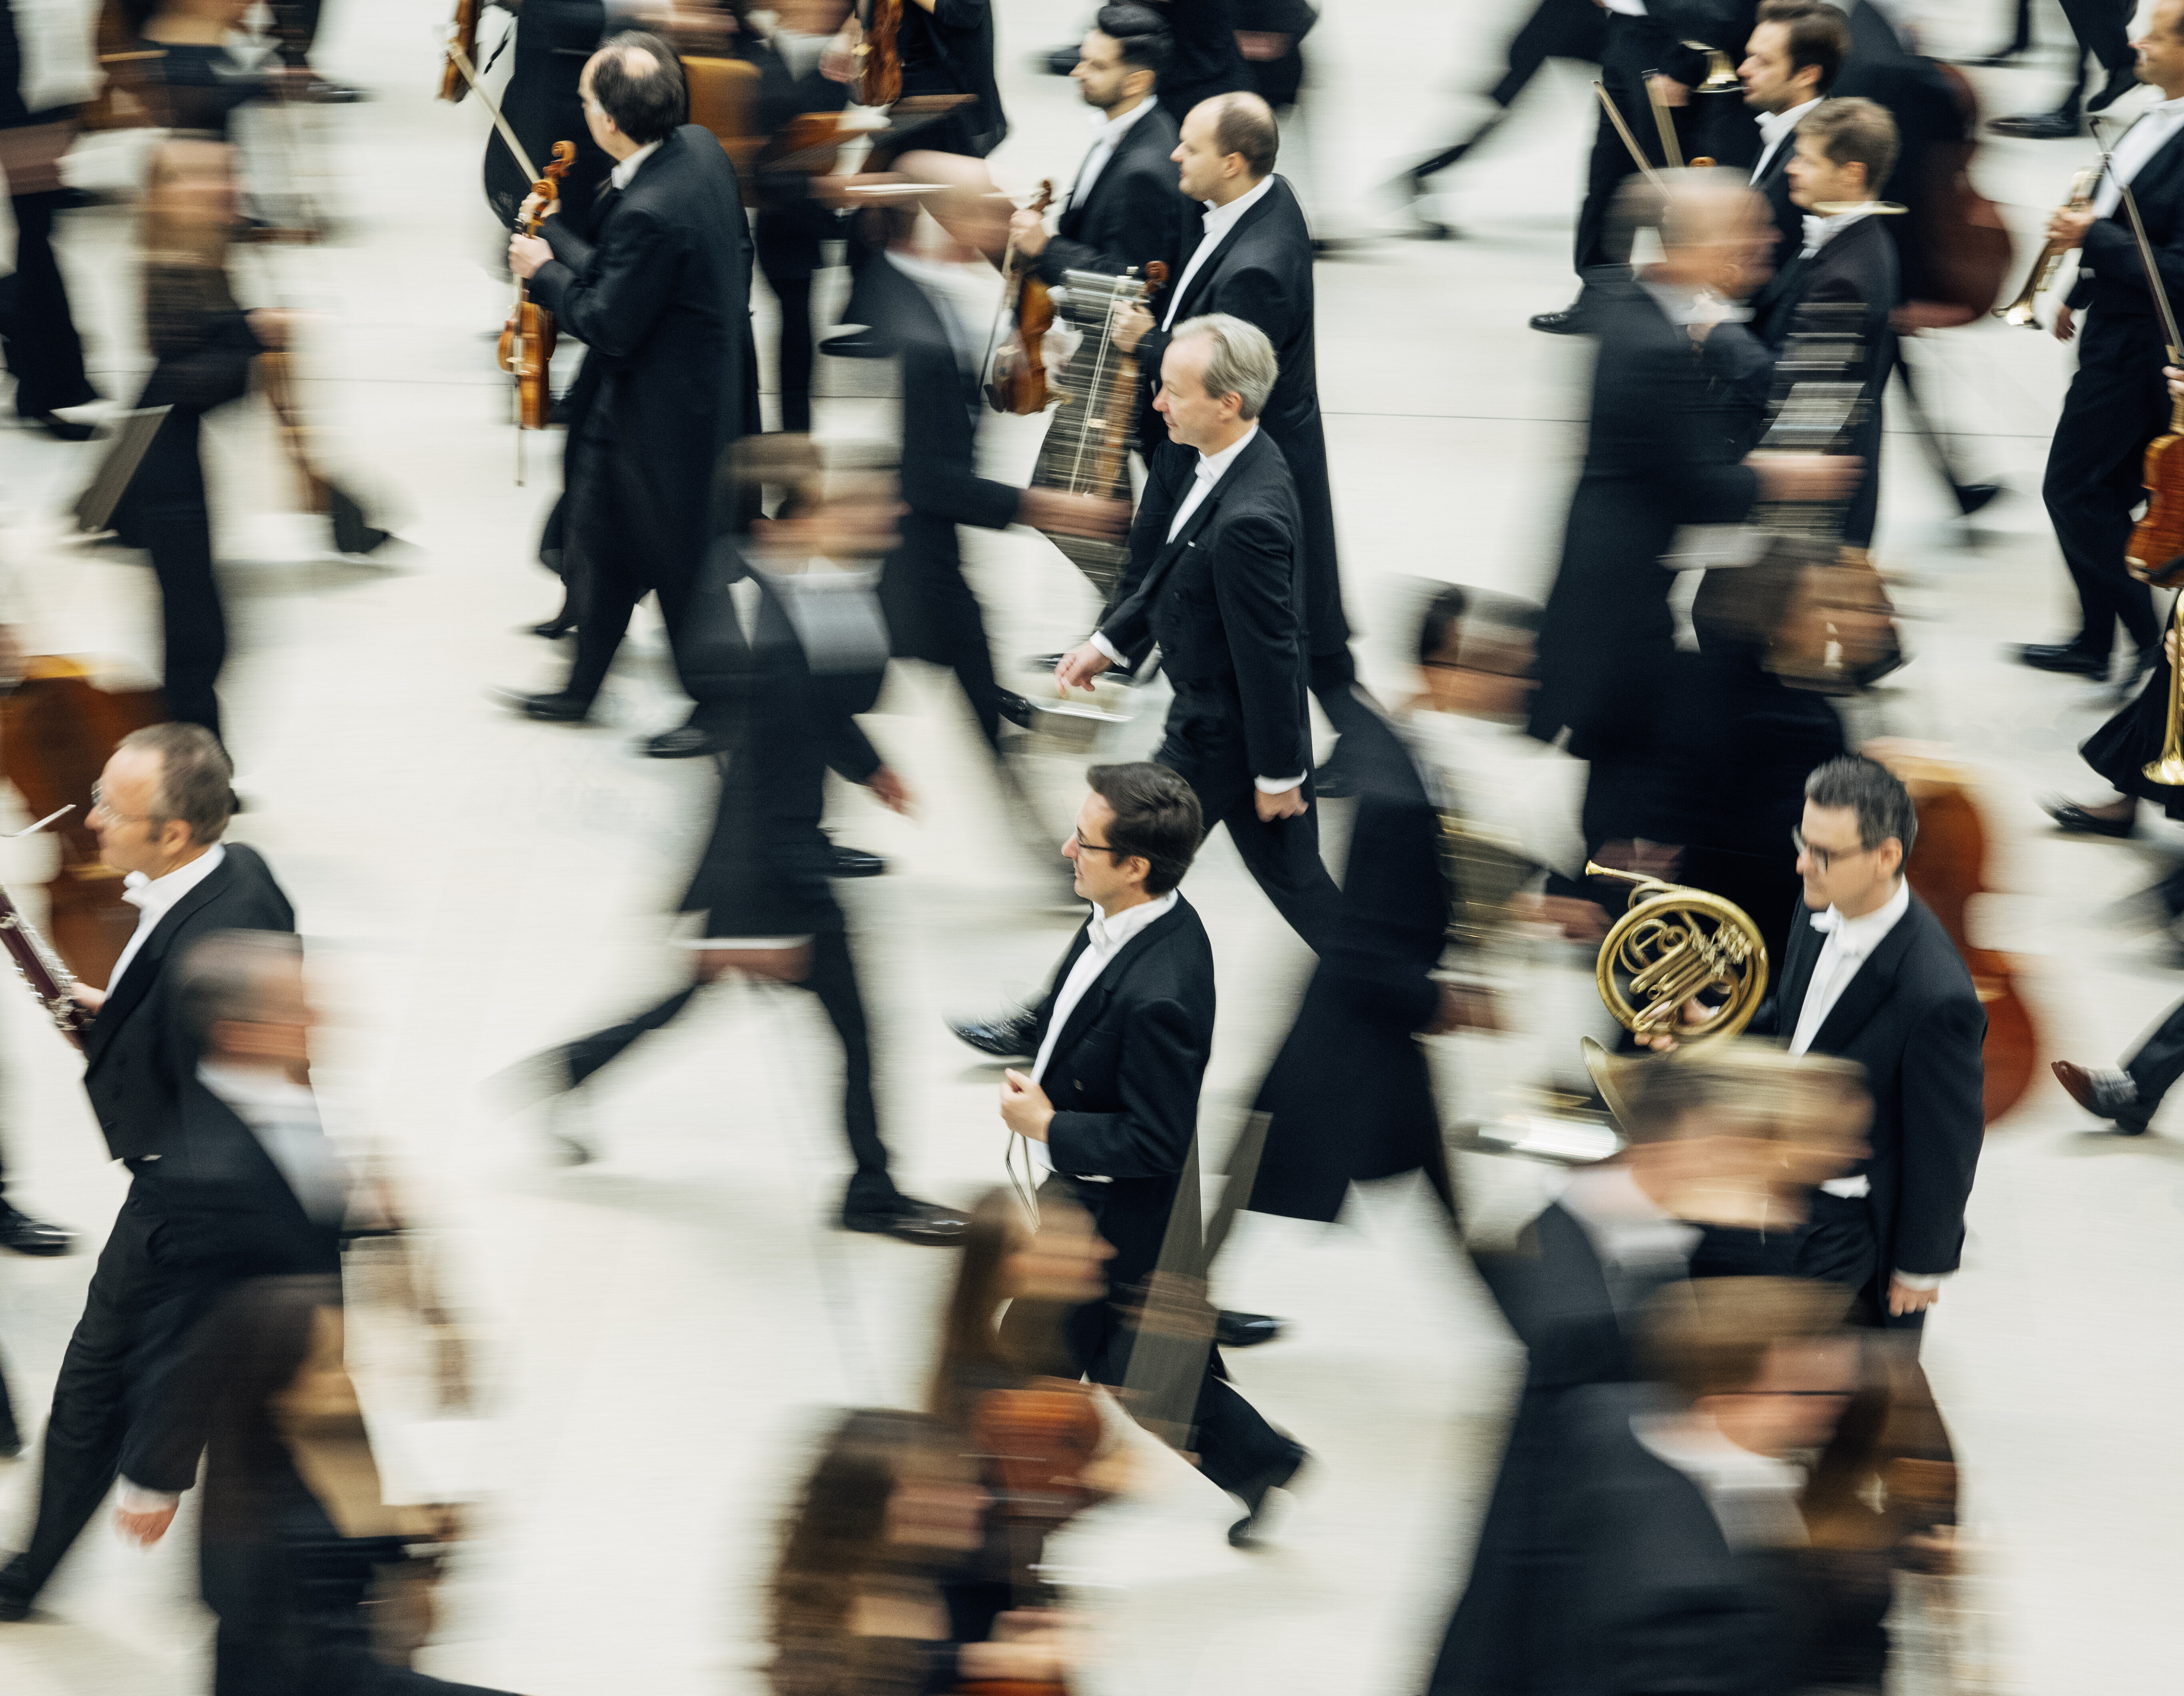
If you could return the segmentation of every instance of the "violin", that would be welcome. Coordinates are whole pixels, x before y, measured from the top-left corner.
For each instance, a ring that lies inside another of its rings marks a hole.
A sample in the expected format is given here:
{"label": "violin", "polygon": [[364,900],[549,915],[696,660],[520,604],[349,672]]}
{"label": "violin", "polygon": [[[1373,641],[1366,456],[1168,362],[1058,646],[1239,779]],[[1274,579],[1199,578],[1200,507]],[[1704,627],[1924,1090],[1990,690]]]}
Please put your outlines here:
{"label": "violin", "polygon": [[2014,988],[2009,956],[1973,944],[1969,936],[1966,912],[1972,897],[1992,891],[1986,881],[1987,836],[1962,769],[1947,761],[1901,750],[1891,750],[1880,760],[1906,786],[1917,812],[1917,840],[1904,868],[1908,883],[1942,923],[1964,960],[1988,1019],[1984,1047],[1984,1120],[1990,1127],[2010,1112],[2027,1092],[2037,1067],[2039,1042],[2030,1013]]}
{"label": "violin", "polygon": [[[499,368],[515,377],[519,429],[543,430],[548,427],[552,400],[549,376],[558,334],[551,312],[528,298],[526,280],[518,280],[515,304],[500,336],[498,355]],[[546,204],[559,200],[559,183],[576,161],[576,143],[566,140],[554,142],[551,161],[544,167],[543,177],[532,185],[532,192],[541,202],[538,214],[528,221],[524,233],[537,237],[543,226]]]}
{"label": "violin", "polygon": [[[470,63],[476,63],[478,28],[484,0],[456,0],[449,36]],[[448,103],[460,103],[469,92],[469,82],[460,73],[453,53],[443,55],[443,75],[437,98]]]}
{"label": "violin", "polygon": [[855,69],[848,86],[850,98],[861,106],[890,106],[901,98],[904,82],[898,38],[902,21],[903,0],[868,0],[868,9],[862,21],[860,42],[853,50]]}
{"label": "violin", "polygon": [[2157,589],[2173,589],[2184,583],[2184,397],[2173,397],[2171,417],[2167,430],[2148,444],[2142,460],[2142,477],[2148,499],[2144,514],[2135,525],[2125,561],[2130,575]]}
{"label": "violin", "polygon": [[[1053,404],[1044,363],[1044,339],[1054,324],[1055,310],[1050,290],[1028,264],[1017,259],[1012,239],[1004,265],[1008,280],[1001,312],[1010,326],[995,356],[986,396],[996,412],[1018,416],[1037,416]],[[1045,180],[1028,210],[1044,215],[1053,198],[1052,180]]]}

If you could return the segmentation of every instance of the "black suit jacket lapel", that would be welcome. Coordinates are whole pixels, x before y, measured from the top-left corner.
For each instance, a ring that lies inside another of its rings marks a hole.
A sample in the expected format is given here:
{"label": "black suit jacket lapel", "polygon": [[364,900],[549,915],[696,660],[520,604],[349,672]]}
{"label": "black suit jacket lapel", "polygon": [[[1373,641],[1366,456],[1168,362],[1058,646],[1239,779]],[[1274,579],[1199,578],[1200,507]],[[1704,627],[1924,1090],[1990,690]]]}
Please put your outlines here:
{"label": "black suit jacket lapel", "polygon": [[1811,912],[1801,905],[1793,918],[1777,999],[1776,1035],[1786,1042],[1794,1037],[1807,996],[1823,938],[1811,927]]}
{"label": "black suit jacket lapel", "polygon": [[1838,1053],[1866,1026],[1887,997],[1901,965],[1916,938],[1925,911],[1914,896],[1909,909],[1860,965],[1817,1030],[1810,1048],[1822,1053]]}
{"label": "black suit jacket lapel", "polygon": [[[1225,494],[1234,489],[1248,468],[1259,458],[1267,439],[1263,427],[1188,517],[1172,539],[1165,543],[1149,569],[1140,593],[1148,608],[1153,604],[1167,575],[1202,530],[1210,522]],[[1183,498],[1187,499],[1190,485],[1186,485]],[[1194,459],[1192,478],[1195,484],[1196,467]]]}
{"label": "black suit jacket lapel", "polygon": [[[1191,315],[1191,307],[1211,284],[1224,260],[1247,231],[1268,215],[1278,196],[1284,192],[1285,187],[1279,177],[1269,177],[1267,192],[1229,228],[1195,276],[1191,276],[1174,318],[1178,324]],[[1190,258],[1187,253],[1183,262],[1187,268]],[[1200,239],[1203,239],[1202,220]]]}
{"label": "black suit jacket lapel", "polygon": [[[1111,959],[1075,1006],[1050,1052],[1050,1069],[1060,1065],[1076,1043],[1102,1012],[1130,967],[1156,940],[1181,923],[1185,907],[1179,898],[1175,907],[1131,938]],[[1057,979],[1057,992],[1089,942],[1089,924],[1081,930]]]}
{"label": "black suit jacket lapel", "polygon": [[164,915],[131,961],[117,989],[95,1018],[86,1044],[86,1060],[95,1059],[116,1035],[122,1024],[143,1001],[178,926],[226,887],[236,873],[231,856]]}

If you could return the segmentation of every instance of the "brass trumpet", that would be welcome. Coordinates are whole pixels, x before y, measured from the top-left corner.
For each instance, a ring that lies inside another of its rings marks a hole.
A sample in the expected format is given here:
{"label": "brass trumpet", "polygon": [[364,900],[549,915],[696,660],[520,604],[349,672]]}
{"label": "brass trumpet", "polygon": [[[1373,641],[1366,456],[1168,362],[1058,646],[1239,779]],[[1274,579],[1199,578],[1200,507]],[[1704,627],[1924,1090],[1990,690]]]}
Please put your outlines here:
{"label": "brass trumpet", "polygon": [[[1613,925],[1596,957],[1596,983],[1604,1004],[1618,1022],[1637,1036],[1673,1033],[1684,1048],[1734,1037],[1751,1022],[1764,996],[1769,974],[1764,941],[1750,916],[1733,903],[1711,892],[1587,862],[1587,875],[1618,879],[1633,884],[1627,912]],[[1727,998],[1700,1023],[1679,1024],[1682,1007],[1694,996],[1710,990],[1723,992]]]}
{"label": "brass trumpet", "polygon": [[[2035,304],[2038,296],[2048,289],[2069,248],[2054,240],[2047,241],[2029,273],[2020,293],[2007,306],[1994,308],[1992,315],[2020,327],[2038,327]],[[2088,205],[2101,176],[2099,167],[2081,170],[2074,177],[2068,202],[2069,209],[2080,210]]]}

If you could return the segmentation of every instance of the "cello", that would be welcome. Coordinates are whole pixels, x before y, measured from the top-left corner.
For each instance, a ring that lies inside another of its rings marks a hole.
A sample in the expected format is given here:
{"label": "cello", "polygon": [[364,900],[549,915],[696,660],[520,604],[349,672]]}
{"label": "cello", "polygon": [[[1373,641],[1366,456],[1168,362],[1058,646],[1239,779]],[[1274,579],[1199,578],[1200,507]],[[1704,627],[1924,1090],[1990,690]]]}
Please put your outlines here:
{"label": "cello", "polygon": [[[503,328],[498,348],[499,367],[515,377],[516,421],[519,430],[544,430],[550,421],[552,400],[549,374],[558,337],[552,313],[529,298],[526,280],[518,279],[515,305]],[[537,214],[524,226],[524,233],[535,237],[541,233],[547,204],[559,199],[559,183],[576,161],[576,143],[565,140],[554,142],[551,159],[532,190],[541,204]]]}

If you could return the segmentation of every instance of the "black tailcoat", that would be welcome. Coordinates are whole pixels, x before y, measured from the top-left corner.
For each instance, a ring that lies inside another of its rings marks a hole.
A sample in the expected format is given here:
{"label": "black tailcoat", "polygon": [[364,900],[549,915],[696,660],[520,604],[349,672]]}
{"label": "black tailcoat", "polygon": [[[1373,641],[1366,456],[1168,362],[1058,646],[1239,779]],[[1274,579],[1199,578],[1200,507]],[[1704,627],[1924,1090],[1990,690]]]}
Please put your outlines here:
{"label": "black tailcoat", "polygon": [[1184,220],[1198,209],[1180,191],[1178,167],[1171,157],[1178,142],[1177,120],[1150,98],[1146,107],[1138,113],[1086,195],[1079,198],[1073,190],[1050,241],[1035,265],[1039,274],[1051,285],[1059,285],[1068,269],[1086,270],[1118,275],[1134,267],[1141,277],[1150,262],[1165,262],[1174,273]]}
{"label": "black tailcoat", "polygon": [[[1971,978],[1948,934],[1925,905],[1914,895],[1908,910],[1848,981],[1810,1045],[1810,1052],[1855,1060],[1864,1067],[1874,1106],[1868,1158],[1853,1169],[1869,1179],[1869,1202],[1879,1256],[1872,1297],[1885,1296],[1890,1273],[1945,1274],[1958,1269],[1964,1231],[1963,1219],[1984,1135],[1982,1048],[1987,1021]],[[1775,994],[1752,1029],[1786,1038],[1794,1035],[1825,937],[1805,918],[1794,918]]]}
{"label": "black tailcoat", "polygon": [[[1300,604],[1312,656],[1340,653],[1351,634],[1343,609],[1334,515],[1317,380],[1312,245],[1302,208],[1287,181],[1276,175],[1267,194],[1243,215],[1185,286],[1173,321],[1178,326],[1194,316],[1228,313],[1253,324],[1268,335],[1280,371],[1259,421],[1290,464],[1301,516],[1306,594]],[[1137,353],[1148,387],[1139,437],[1148,444],[1167,442],[1164,422],[1150,405],[1170,335],[1156,328],[1142,342]],[[1201,219],[1186,211],[1171,289],[1178,286],[1203,234]],[[1152,315],[1165,323],[1171,293],[1156,298]]]}

